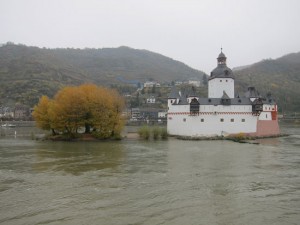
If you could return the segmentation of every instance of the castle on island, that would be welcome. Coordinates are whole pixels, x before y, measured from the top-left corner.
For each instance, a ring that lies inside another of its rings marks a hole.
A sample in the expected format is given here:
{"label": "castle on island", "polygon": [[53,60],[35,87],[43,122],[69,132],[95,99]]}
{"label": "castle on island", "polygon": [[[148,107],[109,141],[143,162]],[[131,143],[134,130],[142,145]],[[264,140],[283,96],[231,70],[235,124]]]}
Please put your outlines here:
{"label": "castle on island", "polygon": [[235,95],[235,78],[231,69],[227,67],[225,54],[221,51],[217,59],[217,67],[211,73],[208,82],[208,98],[199,97],[195,93],[182,91],[177,91],[174,87],[168,97],[168,109],[167,128],[170,135],[194,137],[202,137],[223,136],[234,135],[242,133],[246,135],[259,137],[279,135],[279,129],[277,113],[277,105],[270,94],[264,97],[260,96],[255,87],[249,87],[244,96]]}

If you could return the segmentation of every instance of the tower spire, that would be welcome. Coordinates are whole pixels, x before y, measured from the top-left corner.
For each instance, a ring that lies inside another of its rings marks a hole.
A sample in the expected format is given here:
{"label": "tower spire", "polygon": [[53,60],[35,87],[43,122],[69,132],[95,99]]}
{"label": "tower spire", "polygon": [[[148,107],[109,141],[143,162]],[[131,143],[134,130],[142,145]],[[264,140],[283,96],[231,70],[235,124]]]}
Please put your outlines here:
{"label": "tower spire", "polygon": [[221,52],[218,57],[217,60],[219,65],[222,64],[226,64],[226,57],[224,53],[222,51],[223,49],[221,45]]}

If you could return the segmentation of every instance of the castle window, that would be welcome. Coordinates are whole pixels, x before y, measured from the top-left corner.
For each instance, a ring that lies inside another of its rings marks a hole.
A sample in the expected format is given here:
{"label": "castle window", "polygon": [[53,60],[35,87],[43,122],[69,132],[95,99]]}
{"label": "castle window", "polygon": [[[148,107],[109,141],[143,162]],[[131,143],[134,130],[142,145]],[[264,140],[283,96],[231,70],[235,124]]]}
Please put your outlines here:
{"label": "castle window", "polygon": [[221,117],[220,122],[224,122],[224,119],[222,118]]}
{"label": "castle window", "polygon": [[199,111],[200,105],[197,99],[195,98],[193,98],[190,103],[190,111],[191,115],[195,115],[199,114]]}
{"label": "castle window", "polygon": [[184,117],[183,122],[186,122],[186,118],[185,119]]}
{"label": "castle window", "polygon": [[240,120],[243,122],[245,122],[245,119]]}
{"label": "castle window", "polygon": [[219,81],[222,82],[222,80]]}
{"label": "castle window", "polygon": [[234,119],[229,120],[232,122],[234,122]]}
{"label": "castle window", "polygon": [[201,122],[204,122],[204,119],[202,117]]}
{"label": "castle window", "polygon": [[267,115],[266,113],[266,118],[268,118]]}
{"label": "castle window", "polygon": [[225,81],[228,82],[228,80]]}

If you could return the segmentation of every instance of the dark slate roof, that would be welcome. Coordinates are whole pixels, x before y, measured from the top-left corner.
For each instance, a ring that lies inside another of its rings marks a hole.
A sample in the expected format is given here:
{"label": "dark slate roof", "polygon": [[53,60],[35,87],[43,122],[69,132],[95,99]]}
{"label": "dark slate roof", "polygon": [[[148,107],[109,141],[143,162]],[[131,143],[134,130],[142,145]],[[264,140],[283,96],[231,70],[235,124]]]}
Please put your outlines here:
{"label": "dark slate roof", "polygon": [[231,100],[231,105],[251,105],[252,103],[250,99],[248,98],[234,98],[232,99]]}
{"label": "dark slate roof", "polygon": [[269,91],[267,94],[266,100],[270,103],[273,102],[271,103],[275,103],[275,100]]}
{"label": "dark slate roof", "polygon": [[218,57],[219,58],[226,58],[225,54],[221,51],[221,52]]}
{"label": "dark slate roof", "polygon": [[[221,100],[223,99],[219,98],[200,98],[199,101],[200,105],[219,105],[221,104]],[[229,99],[231,100],[231,105],[251,105],[252,103],[249,98],[233,98]]]}
{"label": "dark slate roof", "polygon": [[178,105],[189,105],[189,104],[186,97],[185,96],[181,96],[179,100]]}
{"label": "dark slate roof", "polygon": [[[222,98],[199,98],[198,103],[199,101],[200,105],[221,105],[221,102]],[[231,101],[230,105],[252,105],[251,99],[243,97],[245,98],[232,98],[230,99]],[[181,97],[179,102],[178,105],[189,105],[189,104],[185,98],[183,97]]]}
{"label": "dark slate roof", "polygon": [[224,90],[223,93],[222,99],[230,99],[230,98]]}
{"label": "dark slate roof", "polygon": [[188,98],[189,96],[189,91],[187,89],[183,89],[181,92],[180,97],[182,98],[185,97],[183,98]]}
{"label": "dark slate roof", "polygon": [[250,98],[255,98],[260,97],[259,92],[254,88],[256,87],[248,87],[248,89],[246,93],[245,92],[245,97]]}
{"label": "dark slate roof", "polygon": [[179,93],[175,86],[173,88],[172,86],[171,92],[168,97],[168,98],[175,99],[180,98]]}
{"label": "dark slate roof", "polygon": [[218,65],[211,73],[209,80],[211,80],[215,78],[230,78],[234,79],[233,73],[231,69],[226,66],[226,64],[218,64]]}
{"label": "dark slate roof", "polygon": [[276,102],[274,98],[272,97],[271,93],[267,93],[267,97],[263,99],[263,103],[266,104],[276,104]]}

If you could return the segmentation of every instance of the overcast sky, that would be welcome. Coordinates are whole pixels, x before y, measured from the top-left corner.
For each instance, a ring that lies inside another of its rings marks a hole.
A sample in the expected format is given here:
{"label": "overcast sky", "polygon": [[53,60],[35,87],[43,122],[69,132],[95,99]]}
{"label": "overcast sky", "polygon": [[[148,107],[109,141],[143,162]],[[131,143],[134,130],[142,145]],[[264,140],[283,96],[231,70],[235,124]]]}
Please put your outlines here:
{"label": "overcast sky", "polygon": [[53,48],[59,47],[90,48],[98,48],[127,46],[138,49],[145,49],[156,52],[183,62],[192,67],[209,73],[216,65],[216,58],[220,52],[221,45],[227,57],[228,67],[247,65],[268,58],[277,58],[288,53],[300,51],[300,0],[0,0],[0,43],[12,42],[35,46]]}

